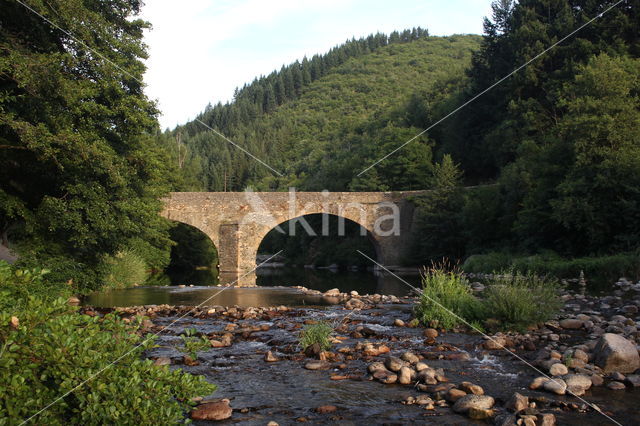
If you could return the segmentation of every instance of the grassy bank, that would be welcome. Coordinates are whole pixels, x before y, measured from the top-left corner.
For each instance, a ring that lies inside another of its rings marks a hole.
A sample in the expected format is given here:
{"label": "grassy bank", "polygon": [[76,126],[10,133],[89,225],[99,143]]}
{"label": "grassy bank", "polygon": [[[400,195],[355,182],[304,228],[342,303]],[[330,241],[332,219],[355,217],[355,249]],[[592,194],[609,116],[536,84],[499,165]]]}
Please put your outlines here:
{"label": "grassy bank", "polygon": [[532,273],[538,275],[549,275],[559,278],[574,278],[579,276],[582,270],[588,279],[615,280],[623,276],[633,280],[640,279],[640,253],[622,253],[615,255],[596,257],[587,257],[566,259],[552,253],[523,256],[500,252],[491,252],[491,253],[469,256],[462,266],[462,270],[469,273],[487,273],[505,270],[512,270],[524,273]]}

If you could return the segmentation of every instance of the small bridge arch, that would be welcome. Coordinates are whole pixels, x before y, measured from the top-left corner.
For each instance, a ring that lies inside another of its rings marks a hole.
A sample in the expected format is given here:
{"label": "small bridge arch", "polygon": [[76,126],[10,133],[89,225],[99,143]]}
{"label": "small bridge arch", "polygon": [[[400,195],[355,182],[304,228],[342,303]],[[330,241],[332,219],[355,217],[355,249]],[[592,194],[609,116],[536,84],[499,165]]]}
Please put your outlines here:
{"label": "small bridge arch", "polygon": [[209,236],[219,251],[221,283],[244,285],[255,285],[255,267],[258,247],[269,231],[287,221],[311,214],[328,214],[346,218],[357,223],[370,233],[376,247],[378,262],[386,266],[397,266],[409,245],[414,212],[414,206],[409,197],[425,193],[422,191],[378,192],[248,192],[174,192],[164,199],[163,216],[171,220],[186,223],[199,229]]}

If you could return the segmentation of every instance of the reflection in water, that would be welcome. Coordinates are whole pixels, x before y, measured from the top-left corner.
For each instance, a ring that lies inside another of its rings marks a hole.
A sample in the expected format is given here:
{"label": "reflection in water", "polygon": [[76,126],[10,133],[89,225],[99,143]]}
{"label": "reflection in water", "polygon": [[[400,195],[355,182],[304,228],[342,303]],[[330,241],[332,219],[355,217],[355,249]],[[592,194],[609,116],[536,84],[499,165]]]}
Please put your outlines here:
{"label": "reflection in water", "polygon": [[208,306],[218,305],[223,306],[253,306],[253,307],[286,305],[291,306],[320,306],[332,304],[336,301],[319,295],[305,294],[294,289],[280,288],[255,288],[209,287],[135,287],[135,288],[107,291],[95,293],[83,300],[83,304],[99,307],[121,307],[141,305],[163,304],[193,306],[201,304]]}
{"label": "reflection in water", "polygon": [[[161,304],[194,306],[202,303],[206,305],[237,306],[313,306],[333,304],[335,300],[318,295],[305,294],[295,289],[286,287],[302,286],[323,292],[333,288],[338,288],[344,292],[356,291],[361,294],[381,294],[401,296],[410,294],[410,288],[391,274],[375,274],[368,272],[332,272],[328,270],[313,270],[298,268],[284,268],[270,269],[258,269],[257,276],[253,276],[259,287],[235,288],[212,286],[213,281],[209,281],[211,276],[206,274],[191,275],[191,279],[200,277],[205,282],[190,282],[180,278],[177,283],[197,286],[189,287],[166,286],[162,287],[150,286],[100,292],[92,294],[84,300],[85,304],[100,307],[119,307],[141,305]],[[419,275],[411,275],[401,277],[415,287],[419,285]]]}
{"label": "reflection in water", "polygon": [[[411,288],[393,275],[386,273],[356,272],[321,270],[285,267],[287,268],[262,268],[257,270],[257,284],[264,287],[279,286],[303,286],[310,289],[318,290],[323,292],[333,288],[337,288],[344,292],[356,291],[360,294],[381,294],[401,296],[410,294]],[[416,275],[400,276],[411,285],[416,287],[420,286],[420,277]]]}

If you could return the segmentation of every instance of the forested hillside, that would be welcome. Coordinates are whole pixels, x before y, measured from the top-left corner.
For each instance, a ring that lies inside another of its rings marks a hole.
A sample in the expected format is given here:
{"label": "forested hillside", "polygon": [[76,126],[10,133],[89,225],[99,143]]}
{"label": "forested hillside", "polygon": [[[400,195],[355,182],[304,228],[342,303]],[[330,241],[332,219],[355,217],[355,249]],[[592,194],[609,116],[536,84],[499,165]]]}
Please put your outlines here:
{"label": "forested hillside", "polygon": [[179,137],[188,150],[184,166],[187,175],[196,176],[195,187],[210,191],[242,190],[249,185],[261,190],[283,190],[293,185],[302,190],[337,190],[423,188],[430,169],[432,144],[425,136],[379,170],[375,178],[355,179],[354,170],[365,167],[383,152],[412,137],[427,123],[430,103],[442,98],[461,82],[470,63],[472,52],[479,48],[480,36],[429,37],[426,31],[418,28],[387,36],[379,34],[348,42],[325,55],[295,63],[238,91],[234,102],[207,109],[198,119],[221,132],[281,173],[282,178],[228,143],[196,120],[172,131],[171,138]]}

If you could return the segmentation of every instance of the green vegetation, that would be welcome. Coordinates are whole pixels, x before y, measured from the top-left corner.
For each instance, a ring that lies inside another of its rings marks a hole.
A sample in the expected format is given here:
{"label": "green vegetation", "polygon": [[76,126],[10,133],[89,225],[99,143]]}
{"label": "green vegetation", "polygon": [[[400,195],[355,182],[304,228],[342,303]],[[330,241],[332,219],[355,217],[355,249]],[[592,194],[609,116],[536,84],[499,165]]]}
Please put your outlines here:
{"label": "green vegetation", "polygon": [[498,322],[501,328],[523,330],[528,326],[533,325],[549,320],[563,306],[559,294],[557,280],[537,276],[533,274],[526,275],[512,271],[507,271],[498,275],[487,283],[487,288],[483,295],[483,308],[485,317],[492,323]]}
{"label": "green vegetation", "polygon": [[414,309],[416,317],[426,325],[448,329],[471,321],[475,321],[481,317],[481,308],[480,301],[473,295],[466,279],[460,274],[454,271],[447,271],[442,267],[432,267],[424,272],[422,278],[423,285],[419,299]]}
{"label": "green vegetation", "polygon": [[141,257],[131,250],[125,249],[117,252],[114,256],[106,255],[100,267],[103,272],[102,279],[106,288],[115,289],[125,288],[143,284],[148,277],[147,265]]}
{"label": "green vegetation", "polygon": [[511,270],[523,273],[533,273],[537,275],[550,275],[562,278],[577,278],[582,270],[589,279],[604,277],[615,278],[624,276],[631,277],[640,276],[640,253],[622,253],[610,256],[592,257],[585,257],[569,259],[564,259],[552,252],[529,256],[516,256],[509,253],[499,252],[493,252],[482,255],[473,255],[466,260],[461,269],[467,272],[489,272],[505,270]]}
{"label": "green vegetation", "polygon": [[487,283],[487,287],[481,298],[474,296],[467,280],[457,271],[448,271],[442,267],[433,267],[423,273],[423,285],[420,297],[414,308],[415,315],[425,325],[449,329],[461,325],[471,325],[480,330],[488,328],[523,330],[527,327],[550,319],[563,306],[559,297],[557,281],[531,274],[526,275],[512,271],[503,272]]}
{"label": "green vegetation", "polygon": [[150,425],[182,422],[191,405],[191,397],[210,395],[216,387],[207,383],[202,376],[192,376],[181,371],[153,365],[152,361],[141,359],[143,352],[153,346],[153,340],[142,337],[139,331],[140,320],[128,325],[115,314],[94,317],[80,314],[49,288],[42,270],[12,270],[4,261],[0,264],[0,424],[17,424],[55,401],[49,408],[41,412],[35,419],[37,424],[99,424]]}
{"label": "green vegetation", "polygon": [[331,348],[330,336],[333,331],[333,327],[329,324],[325,322],[318,322],[320,323],[305,325],[300,334],[299,343],[303,350],[310,346],[317,344],[319,345],[321,350],[327,350]]}
{"label": "green vegetation", "polygon": [[[160,197],[170,189],[179,185],[171,157],[155,137],[158,130],[155,105],[143,94],[142,77],[145,69],[142,59],[146,58],[142,32],[149,25],[135,17],[142,2],[131,0],[116,0],[108,3],[73,0],[52,0],[45,2],[28,2],[31,8],[74,35],[76,39],[55,28],[17,2],[5,2],[0,19],[0,192],[0,233],[3,245],[10,241],[20,257],[19,263],[26,268],[42,266],[50,270],[49,279],[57,283],[71,282],[75,291],[83,292],[98,288],[103,284],[99,266],[105,257],[112,257],[123,250],[132,250],[145,261],[147,270],[160,270],[168,264],[171,242],[168,234],[169,222],[159,217]],[[104,60],[85,48],[83,43],[99,51]]]}
{"label": "green vegetation", "polygon": [[184,330],[183,334],[180,336],[183,342],[184,352],[188,354],[192,360],[196,360],[198,357],[198,352],[207,349],[211,349],[211,344],[208,338],[204,335],[197,335],[197,332],[195,328],[189,328]]}

